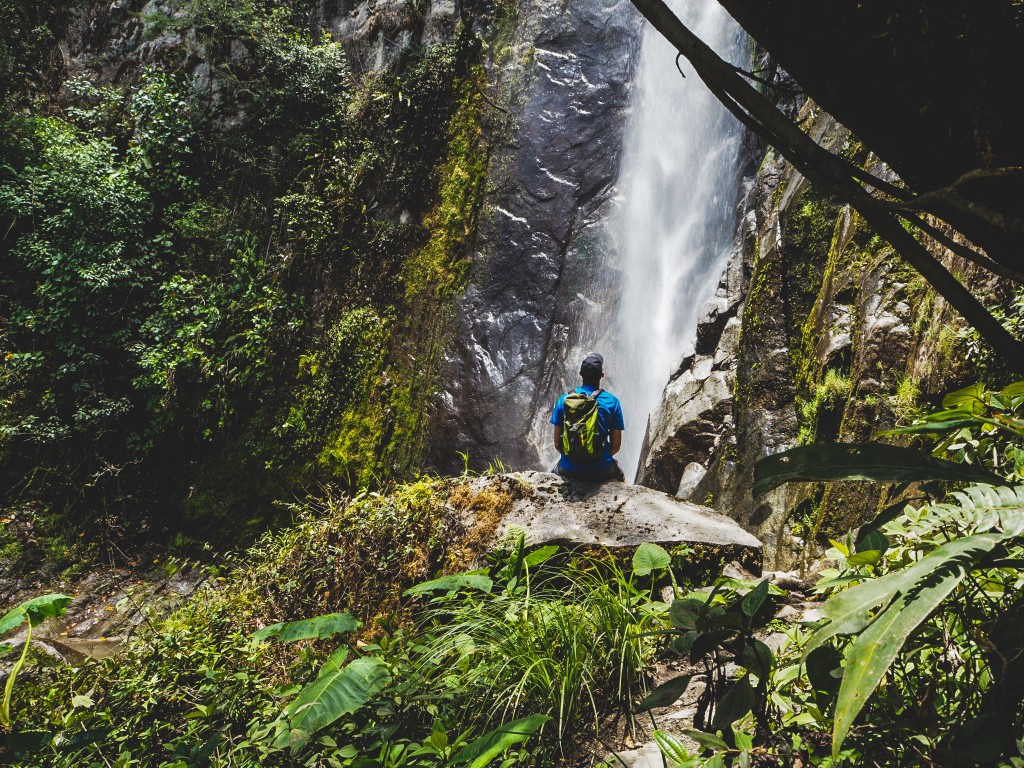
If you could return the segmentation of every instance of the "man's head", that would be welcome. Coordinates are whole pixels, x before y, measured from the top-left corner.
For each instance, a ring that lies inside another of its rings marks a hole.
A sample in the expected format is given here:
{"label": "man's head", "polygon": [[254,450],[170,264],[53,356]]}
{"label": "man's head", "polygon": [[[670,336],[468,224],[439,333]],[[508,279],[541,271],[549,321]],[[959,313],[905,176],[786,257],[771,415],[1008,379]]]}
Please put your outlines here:
{"label": "man's head", "polygon": [[597,353],[592,353],[585,358],[581,364],[580,373],[584,385],[588,386],[599,387],[601,378],[603,377],[603,357]]}

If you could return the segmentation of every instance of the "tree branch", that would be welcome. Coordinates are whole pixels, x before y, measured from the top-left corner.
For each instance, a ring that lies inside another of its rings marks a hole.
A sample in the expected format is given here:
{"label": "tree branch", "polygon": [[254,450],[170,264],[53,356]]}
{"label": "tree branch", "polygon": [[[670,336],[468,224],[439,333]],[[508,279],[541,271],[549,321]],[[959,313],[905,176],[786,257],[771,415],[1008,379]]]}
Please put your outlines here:
{"label": "tree branch", "polygon": [[912,213],[900,213],[901,217],[913,225],[933,240],[937,242],[955,254],[997,275],[1018,283],[1024,284],[1024,274],[993,260],[984,253],[954,239],[916,214]]}
{"label": "tree branch", "polygon": [[909,233],[889,209],[889,204],[874,198],[856,181],[846,160],[837,157],[817,144],[739,75],[731,64],[727,63],[681,22],[661,0],[632,0],[633,4],[662,35],[688,59],[696,72],[714,94],[744,125],[773,146],[807,178],[853,206],[876,232],[888,241],[993,347],[1014,368],[1024,371],[1024,345],[1007,331],[962,284]]}

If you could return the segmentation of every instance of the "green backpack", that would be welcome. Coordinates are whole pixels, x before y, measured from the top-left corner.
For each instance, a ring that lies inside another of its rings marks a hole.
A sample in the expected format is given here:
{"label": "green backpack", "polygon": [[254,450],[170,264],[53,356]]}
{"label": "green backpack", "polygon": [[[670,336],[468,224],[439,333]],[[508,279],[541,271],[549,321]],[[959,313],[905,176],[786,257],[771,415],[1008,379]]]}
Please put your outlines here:
{"label": "green backpack", "polygon": [[562,453],[574,461],[584,462],[597,460],[602,457],[603,437],[598,430],[598,408],[597,399],[603,390],[597,389],[590,396],[574,391],[566,395],[563,406],[564,410],[562,442]]}

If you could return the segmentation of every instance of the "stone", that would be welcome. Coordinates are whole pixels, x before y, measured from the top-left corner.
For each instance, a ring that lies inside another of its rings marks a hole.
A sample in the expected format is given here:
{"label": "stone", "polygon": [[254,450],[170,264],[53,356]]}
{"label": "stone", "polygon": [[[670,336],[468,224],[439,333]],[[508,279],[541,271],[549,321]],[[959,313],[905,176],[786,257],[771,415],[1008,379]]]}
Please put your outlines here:
{"label": "stone", "polygon": [[447,351],[431,419],[428,461],[440,471],[457,472],[464,468],[459,452],[468,453],[471,468],[484,469],[495,455],[509,466],[526,469],[551,465],[549,411],[559,393],[578,380],[576,347],[592,343],[600,328],[569,319],[583,317],[583,308],[604,303],[606,286],[595,285],[594,275],[615,277],[607,262],[606,218],[614,205],[623,128],[629,107],[629,88],[641,40],[642,18],[627,0],[584,1],[566,4],[558,0],[526,0],[520,4],[503,63],[489,67],[490,96],[508,108],[513,119],[504,135],[496,137],[489,175],[489,192],[480,219],[469,287],[458,303],[454,341]]}
{"label": "stone", "polygon": [[664,759],[660,749],[655,741],[651,741],[642,745],[637,749],[621,751],[617,753],[620,760],[627,768],[664,768]]}
{"label": "stone", "polygon": [[707,471],[705,467],[701,464],[696,462],[691,462],[685,467],[679,487],[676,493],[676,497],[686,500],[690,499],[692,492],[703,478]]}
{"label": "stone", "polygon": [[[656,542],[668,546],[685,543],[724,547],[737,546],[759,552],[761,543],[732,520],[712,510],[645,487],[616,482],[588,483],[566,479],[554,474],[534,472],[523,472],[510,475],[529,488],[522,498],[515,501],[498,526],[497,537],[516,529],[525,530],[527,542],[531,546],[552,543],[572,545],[594,545],[612,548],[634,547],[646,542]],[[476,482],[483,488],[490,478],[482,478]]]}

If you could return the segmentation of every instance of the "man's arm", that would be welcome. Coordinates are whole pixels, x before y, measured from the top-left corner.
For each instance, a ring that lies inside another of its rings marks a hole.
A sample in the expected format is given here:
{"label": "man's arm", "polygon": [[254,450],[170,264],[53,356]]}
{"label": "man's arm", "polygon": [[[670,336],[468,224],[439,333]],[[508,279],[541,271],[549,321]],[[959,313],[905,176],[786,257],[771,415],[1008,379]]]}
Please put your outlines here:
{"label": "man's arm", "polygon": [[562,452],[562,443],[563,427],[559,425],[555,425],[553,437],[554,441],[554,445],[557,451],[561,454]]}
{"label": "man's arm", "polygon": [[611,454],[614,455],[619,452],[621,447],[622,435],[622,430],[613,430],[610,431],[610,442]]}

